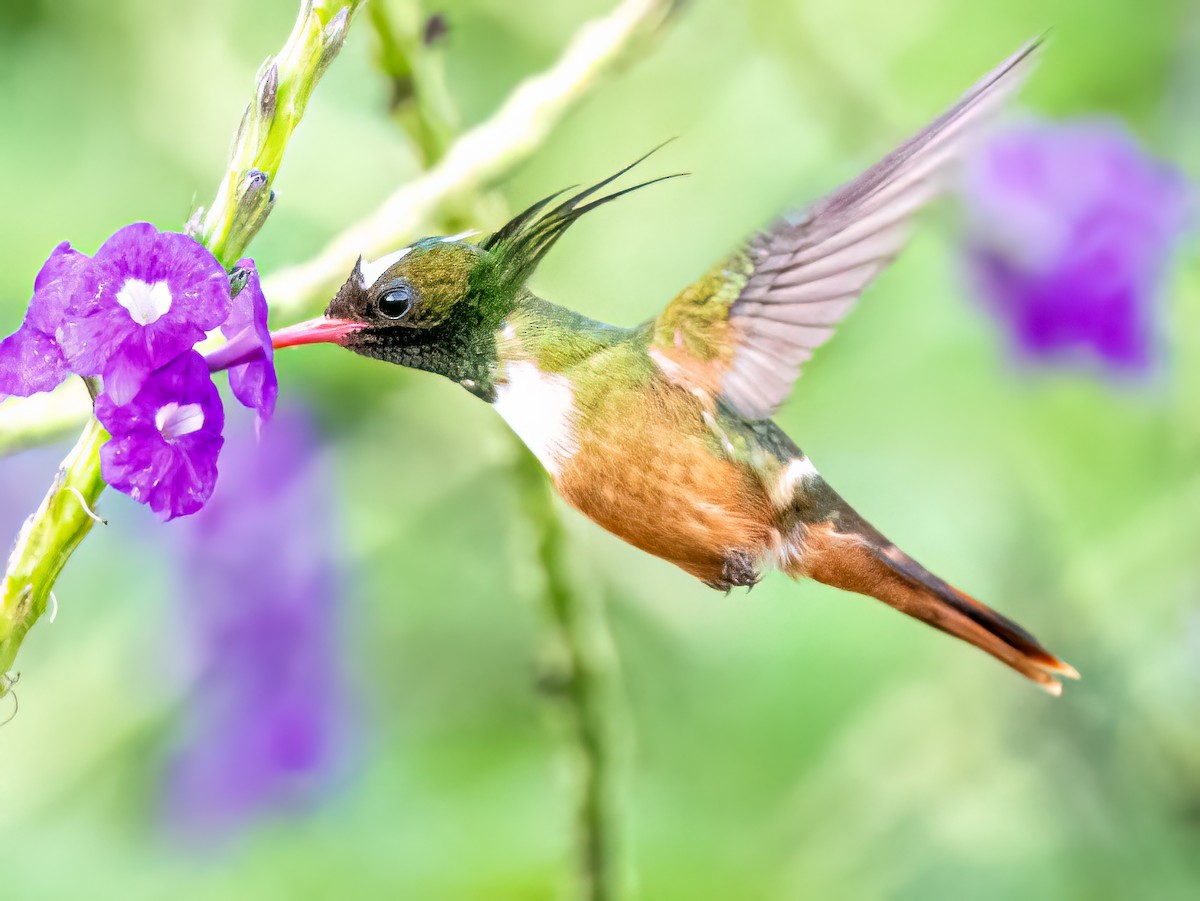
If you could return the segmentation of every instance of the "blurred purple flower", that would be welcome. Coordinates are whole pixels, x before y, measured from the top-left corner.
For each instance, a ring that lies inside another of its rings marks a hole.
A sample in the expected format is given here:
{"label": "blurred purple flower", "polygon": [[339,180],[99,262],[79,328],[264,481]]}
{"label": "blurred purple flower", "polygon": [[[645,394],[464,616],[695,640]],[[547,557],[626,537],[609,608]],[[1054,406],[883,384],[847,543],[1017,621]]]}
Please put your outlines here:
{"label": "blurred purple flower", "polygon": [[1175,244],[1185,226],[1189,207],[1189,186],[1178,171],[1147,155],[1119,124],[1100,122],[1064,124],[1025,122],[998,133],[968,162],[964,193],[968,216],[968,253],[973,280],[986,302],[1008,327],[1019,352],[1029,358],[1050,359],[1076,350],[1089,351],[1114,370],[1139,370],[1148,367],[1152,351],[1156,298]]}
{"label": "blurred purple flower", "polygon": [[246,437],[229,442],[221,488],[206,509],[177,530],[184,541],[183,587],[196,643],[199,692],[186,709],[182,745],[169,764],[165,807],[169,819],[184,833],[223,838],[250,817],[304,803],[329,775],[343,736],[346,717],[337,646],[337,602],[341,583],[333,561],[339,530],[334,526],[330,471],[317,455],[317,440],[306,415],[286,410],[258,443]]}
{"label": "blurred purple flower", "polygon": [[200,510],[211,495],[217,479],[217,460],[223,441],[224,410],[204,358],[196,351],[189,351],[150,375],[130,403],[119,405],[105,392],[95,402],[95,416],[113,437],[101,447],[101,473],[108,484],[151,508],[164,521]]}
{"label": "blurred purple flower", "polygon": [[253,259],[246,258],[238,261],[235,275],[245,279],[245,283],[234,299],[231,313],[220,329],[228,341],[226,345],[207,355],[210,368],[216,370],[228,368],[230,387],[236,399],[245,406],[256,411],[256,429],[272,417],[278,394],[278,383],[273,360],[274,352],[268,322],[268,306],[261,289],[259,277]]}
{"label": "blurred purple flower", "polygon": [[81,263],[88,262],[88,257],[73,250],[68,242],[63,242],[55,248],[36,277],[33,295],[21,328],[0,343],[0,401],[7,396],[25,396],[53,389],[69,375],[69,369],[57,341],[56,334],[77,282]]}
{"label": "blurred purple flower", "polygon": [[103,375],[105,392],[119,405],[132,399],[149,373],[168,363],[192,347],[225,321],[230,311],[229,282],[223,267],[203,245],[181,233],[160,232],[150,223],[135,223],[118,230],[100,247],[86,271],[87,282],[75,291],[60,333],[60,343],[73,371],[83,375]]}

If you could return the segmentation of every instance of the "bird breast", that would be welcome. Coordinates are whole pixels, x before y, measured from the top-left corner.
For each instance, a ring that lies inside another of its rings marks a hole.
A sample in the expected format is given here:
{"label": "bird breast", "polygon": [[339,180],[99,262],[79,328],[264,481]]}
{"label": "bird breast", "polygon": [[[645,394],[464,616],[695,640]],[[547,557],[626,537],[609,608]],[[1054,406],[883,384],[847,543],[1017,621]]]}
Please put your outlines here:
{"label": "bird breast", "polygon": [[495,409],[553,477],[557,479],[565,466],[578,450],[578,442],[575,433],[575,396],[571,381],[563,375],[543,372],[532,361],[515,361],[507,363],[501,380],[496,387]]}

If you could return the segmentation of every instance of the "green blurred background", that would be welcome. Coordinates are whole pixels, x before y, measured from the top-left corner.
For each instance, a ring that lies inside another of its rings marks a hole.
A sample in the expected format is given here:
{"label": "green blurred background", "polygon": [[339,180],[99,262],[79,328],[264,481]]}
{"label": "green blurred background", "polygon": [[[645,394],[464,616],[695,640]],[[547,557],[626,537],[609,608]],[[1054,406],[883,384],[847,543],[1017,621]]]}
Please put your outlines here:
{"label": "green blurred background", "polygon": [[[950,211],[940,210],[811,366],[780,420],[849,500],[917,559],[1022,622],[1085,676],[1054,701],[980,653],[866,600],[774,575],[752,593],[722,597],[563,509],[580,580],[605,601],[620,659],[630,747],[622,796],[634,885],[643,899],[1200,898],[1200,265],[1188,254],[1172,281],[1157,372],[1132,385],[1013,365],[1002,333],[965,291]],[[20,716],[0,730],[0,898],[551,898],[560,895],[570,852],[570,815],[552,732],[534,686],[539,613],[530,592],[535,556],[511,472],[513,446],[500,419],[451,383],[321,348],[280,357],[283,393],[311,402],[337,466],[347,564],[342,643],[355,699],[352,753],[310,810],[267,818],[221,847],[184,847],[165,838],[155,811],[162,749],[192,690],[174,663],[182,619],[160,525],[115,492],[104,498],[113,526],[89,538],[58,584],[59,620],[34,629],[21,655]],[[642,58],[601,85],[501,189],[513,205],[604,175],[672,135],[646,174],[686,169],[693,175],[636,195],[579,224],[535,276],[538,292],[596,317],[628,325],[645,318],[758,224],[841,181],[929,118],[1024,40],[1054,25],[1050,49],[1022,102],[1047,116],[1119,115],[1153,151],[1197,175],[1200,143],[1200,5],[1125,0],[847,0],[843,3],[693,0]],[[294,1],[6,0],[0,7],[0,333],[15,328],[41,260],[64,237],[89,253],[120,224],[143,218],[174,229],[212,192],[257,66],[291,29]],[[253,250],[264,273],[304,259],[418,170],[411,146],[387,114],[388,86],[373,67],[365,17],[315,96],[278,180],[279,204]],[[577,26],[612,3],[467,1],[449,5],[448,78],[467,125],[484,119],[519,79],[549,65]],[[31,454],[0,463],[0,479],[49,483],[55,457]]]}

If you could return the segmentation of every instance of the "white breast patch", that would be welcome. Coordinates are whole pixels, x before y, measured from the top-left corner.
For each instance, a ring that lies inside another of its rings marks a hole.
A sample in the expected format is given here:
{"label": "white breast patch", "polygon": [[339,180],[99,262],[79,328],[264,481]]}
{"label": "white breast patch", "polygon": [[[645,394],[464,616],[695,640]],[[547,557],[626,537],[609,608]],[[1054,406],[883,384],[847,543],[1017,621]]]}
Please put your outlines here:
{"label": "white breast patch", "polygon": [[566,463],[579,448],[574,433],[574,391],[571,382],[561,375],[541,372],[533,362],[520,361],[507,364],[504,375],[506,380],[496,385],[496,399],[493,406],[552,476],[557,477]]}

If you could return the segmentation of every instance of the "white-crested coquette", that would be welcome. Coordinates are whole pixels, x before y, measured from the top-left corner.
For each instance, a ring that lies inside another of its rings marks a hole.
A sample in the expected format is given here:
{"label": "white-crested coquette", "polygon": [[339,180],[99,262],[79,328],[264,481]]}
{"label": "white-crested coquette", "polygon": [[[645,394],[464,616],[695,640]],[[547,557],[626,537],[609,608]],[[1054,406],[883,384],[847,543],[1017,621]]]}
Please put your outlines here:
{"label": "white-crested coquette", "polygon": [[965,150],[1017,89],[1033,64],[1039,42],[1030,43],[1000,65],[939,118],[858,178],[753,238],[673,299],[657,317],[631,329],[601,323],[537,297],[527,287],[528,277],[555,242],[581,215],[649,182],[604,196],[601,191],[631,166],[554,206],[556,195],[538,202],[477,244],[460,237],[424,239],[370,265],[359,262],[322,317],[275,333],[275,347],[332,341],[358,354],[446,376],[492,405],[543,464],[562,497],[600,526],[720,590],[754,585],[769,568],[871,596],[984,650],[1054,694],[1062,690],[1057,677],[1078,675],[1018,625],[930,573],[870,525],[827,484],[807,457],[771,419],[815,349],[826,341],[868,285],[903,248],[912,215],[940,192]]}

